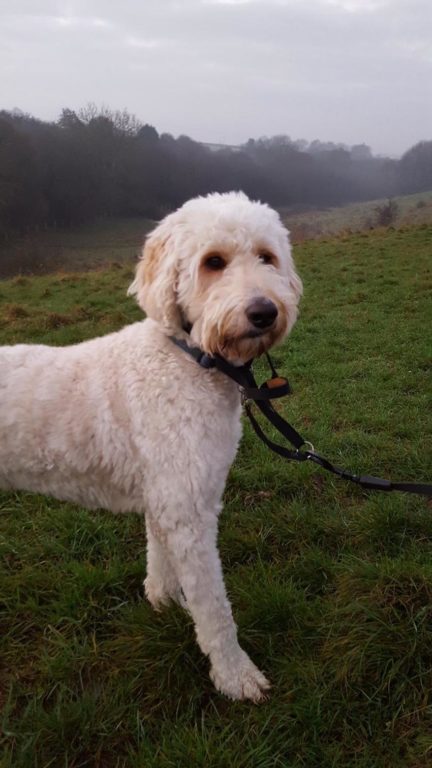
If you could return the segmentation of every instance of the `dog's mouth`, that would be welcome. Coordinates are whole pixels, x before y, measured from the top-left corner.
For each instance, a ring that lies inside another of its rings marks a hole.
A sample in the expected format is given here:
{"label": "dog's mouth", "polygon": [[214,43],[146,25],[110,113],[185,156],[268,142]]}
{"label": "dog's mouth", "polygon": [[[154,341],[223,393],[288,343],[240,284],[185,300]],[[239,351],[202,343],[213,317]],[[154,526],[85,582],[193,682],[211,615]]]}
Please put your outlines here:
{"label": "dog's mouth", "polygon": [[273,329],[269,328],[264,329],[250,329],[242,333],[230,336],[226,336],[223,340],[221,347],[225,349],[232,347],[236,347],[240,345],[244,342],[246,343],[249,341],[253,342],[265,336],[270,334]]}
{"label": "dog's mouth", "polygon": [[261,355],[276,343],[279,335],[276,330],[275,325],[270,328],[260,329],[250,329],[238,335],[225,337],[222,344],[220,344],[218,351],[221,356],[229,360],[241,360],[246,361]]}
{"label": "dog's mouth", "polygon": [[250,330],[238,337],[239,340],[244,339],[253,339],[258,338],[263,336],[267,333],[273,329],[270,328],[267,328],[263,329],[254,329]]}
{"label": "dog's mouth", "polygon": [[229,361],[247,361],[259,356],[281,341],[287,331],[288,321],[288,313],[284,311],[282,306],[273,322],[263,323],[261,327],[258,323],[245,322],[246,318],[237,315],[234,311],[226,318],[225,322],[216,327],[213,323],[198,324],[194,327],[198,344],[208,355],[218,354]]}

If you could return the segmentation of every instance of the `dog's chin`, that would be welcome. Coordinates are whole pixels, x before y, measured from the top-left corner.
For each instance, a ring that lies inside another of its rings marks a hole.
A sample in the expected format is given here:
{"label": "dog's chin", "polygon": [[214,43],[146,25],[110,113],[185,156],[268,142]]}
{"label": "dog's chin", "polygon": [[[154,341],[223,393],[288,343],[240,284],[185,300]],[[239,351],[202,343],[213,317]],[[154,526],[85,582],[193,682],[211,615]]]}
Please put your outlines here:
{"label": "dog's chin", "polygon": [[251,339],[255,339],[263,337],[267,332],[266,330],[252,329],[244,334],[242,338]]}
{"label": "dog's chin", "polygon": [[240,327],[233,324],[231,328],[227,325],[222,329],[209,324],[203,324],[196,322],[193,327],[191,335],[192,341],[210,356],[217,354],[230,362],[239,365],[258,357],[283,340],[289,329],[289,315],[280,313],[277,322],[269,328],[261,329],[245,324]]}
{"label": "dog's chin", "polygon": [[284,335],[280,329],[273,328],[264,330],[256,329],[251,329],[240,335],[231,338],[225,339],[218,350],[218,353],[228,361],[238,363],[246,363],[252,359],[260,356],[281,340]]}

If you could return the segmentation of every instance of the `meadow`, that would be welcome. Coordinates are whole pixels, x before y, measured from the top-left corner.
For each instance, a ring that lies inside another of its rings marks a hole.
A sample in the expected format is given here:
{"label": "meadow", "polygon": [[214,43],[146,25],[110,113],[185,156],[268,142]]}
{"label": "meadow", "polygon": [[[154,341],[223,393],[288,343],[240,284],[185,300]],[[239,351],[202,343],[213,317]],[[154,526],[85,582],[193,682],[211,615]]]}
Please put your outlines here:
{"label": "meadow", "polygon": [[[143,597],[142,582],[145,570],[145,530],[139,516],[94,512],[27,493],[0,493],[0,688],[2,768],[347,768],[423,768],[432,763],[432,503],[424,498],[402,494],[367,493],[309,465],[288,464],[270,453],[245,424],[245,434],[227,486],[220,530],[220,550],[241,643],[273,683],[270,698],[261,705],[229,701],[214,691],[207,675],[207,662],[196,646],[191,620],[175,605],[156,615]],[[284,416],[325,455],[351,470],[399,479],[432,481],[431,343],[432,311],[432,225],[425,224],[301,243],[294,256],[305,285],[300,317],[290,339],[272,355],[282,374],[289,377],[294,392],[278,406]],[[138,307],[124,294],[132,275],[132,262],[118,258],[113,247],[114,265],[90,271],[15,278],[0,282],[0,342],[73,343],[114,330],[141,317]],[[265,365],[256,364],[257,377],[266,377]]]}
{"label": "meadow", "polygon": [[[282,212],[284,220],[292,235],[294,242],[301,242],[305,240],[367,231],[379,226],[379,210],[386,206],[389,201],[384,199],[354,203],[323,209],[295,212],[288,210]],[[392,200],[395,205],[394,220],[389,223],[398,228],[403,228],[407,226],[418,226],[432,223],[432,192],[425,192],[408,195],[397,196]]]}
{"label": "meadow", "polygon": [[0,244],[0,279],[15,276],[19,274],[48,274],[57,270],[82,271],[108,265],[114,262],[120,264],[133,262],[139,254],[145,234],[151,229],[154,223],[150,219],[135,218],[99,220],[94,223],[71,229],[65,228],[51,229],[14,237]]}
{"label": "meadow", "polygon": [[[144,237],[154,227],[154,221],[140,217],[101,219],[89,224],[73,228],[54,228],[12,237],[8,240],[0,242],[0,279],[21,275],[48,274],[56,270],[77,272],[117,264],[130,264],[138,257]],[[330,208],[305,210],[301,212],[291,209],[279,210],[284,222],[291,234],[292,243],[301,243],[305,240],[344,236],[356,233],[368,232],[380,226],[378,211],[389,203],[385,198]],[[432,191],[393,198],[396,208],[392,225],[397,229],[432,224]]]}

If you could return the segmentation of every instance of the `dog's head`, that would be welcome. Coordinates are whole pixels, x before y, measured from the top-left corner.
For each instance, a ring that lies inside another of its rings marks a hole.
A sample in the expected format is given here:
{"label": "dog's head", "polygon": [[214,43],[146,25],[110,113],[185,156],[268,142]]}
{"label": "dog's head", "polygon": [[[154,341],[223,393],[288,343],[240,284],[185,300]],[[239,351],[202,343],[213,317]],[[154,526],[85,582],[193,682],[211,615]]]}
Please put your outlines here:
{"label": "dog's head", "polygon": [[216,193],[190,200],[175,212],[167,216],[148,237],[129,293],[136,295],[138,302],[148,316],[160,322],[171,335],[180,335],[185,327],[191,328],[190,334],[192,342],[211,355],[216,353],[233,362],[245,361],[261,354],[284,337],[291,329],[296,319],[302,285],[294,266],[287,232],[277,213],[266,205],[251,201],[242,193]]}

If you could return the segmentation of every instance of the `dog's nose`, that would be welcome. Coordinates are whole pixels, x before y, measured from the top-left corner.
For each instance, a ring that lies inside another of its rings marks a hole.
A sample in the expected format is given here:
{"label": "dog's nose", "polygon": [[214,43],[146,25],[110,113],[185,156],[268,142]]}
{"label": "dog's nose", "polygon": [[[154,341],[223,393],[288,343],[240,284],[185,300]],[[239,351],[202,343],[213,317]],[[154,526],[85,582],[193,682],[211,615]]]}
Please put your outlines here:
{"label": "dog's nose", "polygon": [[253,300],[246,309],[246,315],[249,321],[258,329],[262,329],[270,327],[274,322],[278,314],[278,310],[275,304],[270,300],[264,297],[260,297]]}

